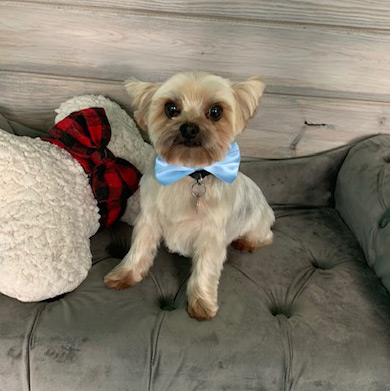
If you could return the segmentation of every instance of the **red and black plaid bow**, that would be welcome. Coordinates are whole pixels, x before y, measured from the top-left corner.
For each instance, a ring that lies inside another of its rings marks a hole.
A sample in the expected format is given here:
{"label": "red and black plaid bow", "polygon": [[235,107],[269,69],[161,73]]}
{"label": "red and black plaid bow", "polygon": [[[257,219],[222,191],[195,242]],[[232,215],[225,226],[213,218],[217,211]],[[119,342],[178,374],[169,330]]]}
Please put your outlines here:
{"label": "red and black plaid bow", "polygon": [[89,108],[75,112],[56,124],[50,131],[51,138],[42,139],[66,150],[81,164],[89,178],[93,193],[97,201],[101,216],[100,221],[101,228],[110,226],[122,216],[125,211],[128,198],[137,190],[141,174],[132,164],[125,160],[114,156],[107,146],[111,138],[111,129],[103,108]]}

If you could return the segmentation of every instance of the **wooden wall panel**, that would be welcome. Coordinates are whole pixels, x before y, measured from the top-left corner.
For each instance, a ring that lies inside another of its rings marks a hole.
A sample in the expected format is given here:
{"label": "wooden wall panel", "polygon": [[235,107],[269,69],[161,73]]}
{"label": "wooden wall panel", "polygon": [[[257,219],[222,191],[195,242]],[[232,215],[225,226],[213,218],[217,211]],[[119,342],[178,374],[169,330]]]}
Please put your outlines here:
{"label": "wooden wall panel", "polygon": [[[339,146],[368,134],[374,134],[382,132],[390,133],[390,105],[370,102],[272,94],[266,94],[256,116],[250,122],[248,128],[238,139],[243,155],[248,156],[268,157],[299,156]],[[131,113],[130,101],[121,83],[98,80],[59,77],[13,72],[0,72],[0,111],[9,118],[36,128],[47,129],[52,125],[55,116],[54,109],[67,99],[73,96],[91,93],[96,94],[103,94],[116,101]]]}
{"label": "wooden wall panel", "polygon": [[[200,0],[193,1],[185,0],[74,0],[66,0],[67,5],[92,7],[118,8],[122,10],[137,10],[143,12],[178,14],[193,16],[228,18],[241,18],[245,19],[313,24],[333,25],[381,29],[389,29],[390,23],[390,2],[381,0],[329,0],[325,1],[311,0]],[[40,0],[41,3],[64,5],[65,0]]]}
{"label": "wooden wall panel", "polygon": [[122,86],[122,81],[131,75],[142,79],[160,81],[179,71],[191,69],[207,70],[237,80],[254,75],[260,75],[268,85],[261,108],[238,140],[244,155],[266,157],[299,156],[335,147],[370,134],[383,132],[390,133],[390,2],[378,0],[327,0],[201,0],[197,1],[179,0],[44,0],[0,1],[0,111],[10,118],[34,127],[49,129],[54,118],[54,109],[71,96],[91,93],[107,95],[130,111],[129,99]]}
{"label": "wooden wall panel", "polygon": [[122,80],[131,75],[141,78],[160,80],[181,70],[194,69],[207,70],[238,79],[257,74],[263,77],[267,83],[269,92],[348,97],[390,101],[390,35],[380,32],[310,26],[215,20],[136,14],[96,8],[76,10],[37,5],[28,9],[19,5],[6,5],[1,7],[0,42],[0,69],[4,70],[53,74],[58,75]]}

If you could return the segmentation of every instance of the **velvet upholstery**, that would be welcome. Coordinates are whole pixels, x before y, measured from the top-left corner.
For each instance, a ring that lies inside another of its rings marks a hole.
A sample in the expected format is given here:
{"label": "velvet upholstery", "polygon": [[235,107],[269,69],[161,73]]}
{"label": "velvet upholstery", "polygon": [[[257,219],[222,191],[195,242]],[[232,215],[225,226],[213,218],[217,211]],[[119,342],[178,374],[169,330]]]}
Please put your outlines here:
{"label": "velvet upholstery", "polygon": [[336,207],[340,214],[347,223],[357,238],[364,252],[369,265],[373,268],[390,292],[390,138],[386,135],[367,140],[351,148],[338,176],[336,191]]}
{"label": "velvet upholstery", "polygon": [[[199,322],[189,317],[186,311],[186,283],[190,270],[190,260],[160,248],[152,270],[142,282],[134,287],[120,292],[107,289],[103,284],[103,276],[119,262],[130,246],[131,228],[123,222],[101,232],[91,239],[93,267],[85,281],[73,292],[49,301],[24,304],[0,294],[0,391],[87,391],[128,390],[181,391],[186,390],[209,391],[277,391],[286,390],[309,391],[386,391],[390,386],[390,295],[366,261],[365,241],[360,238],[359,222],[343,212],[345,208],[355,208],[370,221],[372,212],[379,210],[374,197],[370,200],[372,207],[366,208],[347,200],[350,195],[345,179],[348,175],[343,169],[353,151],[359,151],[360,142],[346,159],[350,146],[309,157],[283,160],[261,160],[244,162],[241,169],[258,183],[275,209],[274,244],[252,253],[240,253],[230,247],[219,287],[220,309],[216,318],[210,321]],[[373,184],[367,175],[367,181],[361,181],[361,190],[369,192]],[[389,136],[379,136],[370,140],[381,145],[390,141]],[[376,151],[367,154],[367,160],[374,159]]]}

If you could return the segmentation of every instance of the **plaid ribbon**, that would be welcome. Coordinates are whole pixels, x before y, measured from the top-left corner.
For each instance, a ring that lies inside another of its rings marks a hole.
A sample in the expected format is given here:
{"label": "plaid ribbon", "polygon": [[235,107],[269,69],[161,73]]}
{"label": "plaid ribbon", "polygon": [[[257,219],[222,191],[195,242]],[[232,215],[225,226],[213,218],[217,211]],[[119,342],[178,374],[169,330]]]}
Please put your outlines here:
{"label": "plaid ribbon", "polygon": [[107,146],[111,138],[111,128],[103,108],[89,108],[75,112],[56,124],[50,131],[51,138],[42,139],[68,151],[81,165],[89,178],[93,193],[97,201],[101,216],[100,221],[101,228],[109,227],[124,214],[128,198],[137,190],[141,174],[132,164],[125,160],[114,156]]}

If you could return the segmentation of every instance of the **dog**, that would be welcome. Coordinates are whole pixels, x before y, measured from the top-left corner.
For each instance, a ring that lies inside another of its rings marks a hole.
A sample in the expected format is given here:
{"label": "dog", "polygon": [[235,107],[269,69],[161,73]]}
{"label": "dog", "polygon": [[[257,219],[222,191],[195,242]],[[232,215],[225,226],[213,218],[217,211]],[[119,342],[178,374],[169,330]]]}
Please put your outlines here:
{"label": "dog", "polygon": [[218,313],[218,284],[229,244],[238,249],[252,251],[273,242],[273,234],[271,228],[276,218],[259,187],[250,179],[238,171],[240,157],[238,147],[234,140],[245,128],[248,120],[253,116],[258,106],[265,87],[264,83],[258,78],[252,78],[242,82],[234,83],[222,77],[202,72],[178,73],[164,83],[156,84],[132,79],[126,82],[126,88],[131,97],[135,109],[134,116],[140,127],[148,133],[157,155],[156,159],[140,180],[140,211],[133,231],[131,248],[120,264],[107,274],[104,280],[107,287],[121,290],[134,285],[143,279],[152,265],[160,243],[163,239],[169,251],[192,258],[192,272],[187,285],[188,311],[190,316],[199,320],[209,320]]}

